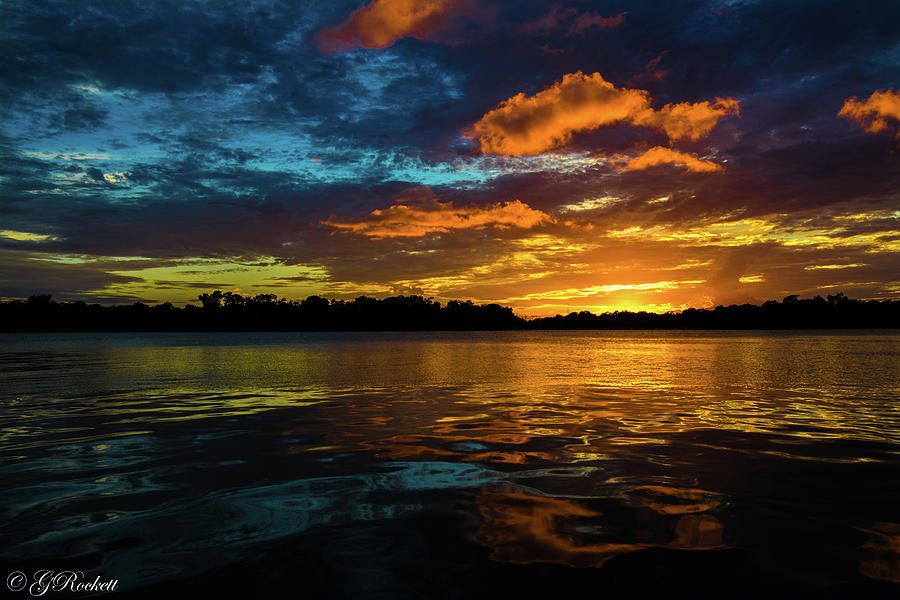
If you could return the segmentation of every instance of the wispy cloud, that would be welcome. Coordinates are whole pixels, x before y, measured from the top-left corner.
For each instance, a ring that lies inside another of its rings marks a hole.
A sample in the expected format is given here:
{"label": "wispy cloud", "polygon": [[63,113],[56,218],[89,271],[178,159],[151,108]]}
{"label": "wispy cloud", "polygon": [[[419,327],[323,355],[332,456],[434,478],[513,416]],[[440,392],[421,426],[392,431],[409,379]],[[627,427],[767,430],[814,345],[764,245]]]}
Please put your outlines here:
{"label": "wispy cloud", "polygon": [[456,206],[451,202],[442,202],[426,190],[417,189],[412,194],[397,198],[394,205],[384,209],[374,210],[367,218],[351,221],[343,221],[334,216],[322,223],[336,229],[360,234],[372,238],[409,237],[420,237],[433,233],[444,233],[454,230],[490,227],[507,228],[512,227],[531,228],[544,222],[551,221],[552,217],[517,200],[492,204],[485,206]]}
{"label": "wispy cloud", "polygon": [[515,30],[519,34],[527,36],[551,33],[558,34],[562,32],[568,35],[582,35],[594,29],[613,29],[619,27],[624,23],[627,12],[622,12],[614,16],[604,16],[594,11],[587,11],[583,13],[579,13],[578,9],[555,4],[551,7],[549,11],[537,19],[522,24]]}
{"label": "wispy cloud", "polygon": [[631,170],[644,169],[654,166],[665,164],[671,164],[683,167],[694,172],[709,172],[722,171],[724,167],[714,162],[700,159],[696,155],[679,151],[664,147],[656,146],[629,161],[621,166],[621,170]]}
{"label": "wispy cloud", "polygon": [[609,29],[620,27],[624,23],[627,12],[622,12],[612,17],[605,17],[593,11],[588,11],[578,16],[574,21],[570,29],[570,33],[575,34],[582,34],[594,28]]}
{"label": "wispy cloud", "polygon": [[58,239],[57,237],[49,234],[40,234],[11,230],[0,230],[0,237],[2,237],[17,241],[36,242],[53,241]]}

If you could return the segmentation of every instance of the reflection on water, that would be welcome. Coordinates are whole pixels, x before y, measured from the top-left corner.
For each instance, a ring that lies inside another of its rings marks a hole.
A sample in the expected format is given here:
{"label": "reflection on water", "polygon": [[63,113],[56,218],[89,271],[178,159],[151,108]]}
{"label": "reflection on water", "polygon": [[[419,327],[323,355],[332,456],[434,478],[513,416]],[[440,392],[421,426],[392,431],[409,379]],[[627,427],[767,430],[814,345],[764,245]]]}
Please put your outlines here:
{"label": "reflection on water", "polygon": [[870,534],[870,538],[862,548],[867,551],[868,556],[861,564],[861,571],[869,577],[893,582],[900,583],[900,523],[876,523],[866,533]]}
{"label": "reflection on water", "polygon": [[[464,568],[469,577],[443,582],[441,590],[472,596],[511,576],[529,587],[528,577],[549,567],[587,568],[609,586],[643,585],[641,572],[669,578],[666,590],[690,596],[691,591],[808,588],[834,593],[894,593],[900,578],[900,481],[900,335],[888,333],[508,332],[503,333],[18,335],[2,337],[0,360],[5,380],[0,418],[4,563],[24,571],[52,565],[120,578],[124,590],[154,590],[222,569],[248,569],[277,589],[300,568],[309,591],[365,598],[378,589],[388,597],[433,595],[427,586]],[[677,582],[677,573],[713,568],[702,589]]]}
{"label": "reflection on water", "polygon": [[[478,497],[481,526],[479,541],[492,549],[491,558],[517,563],[552,562],[581,567],[598,567],[612,557],[651,547],[703,550],[724,548],[722,523],[712,514],[689,514],[670,519],[653,518],[646,515],[632,516],[641,520],[641,528],[623,535],[621,519],[615,521],[575,500],[541,496],[517,490],[510,492],[486,492]],[[671,514],[666,505],[655,504],[666,514]],[[691,512],[704,512],[698,504]],[[683,491],[672,490],[672,495],[679,496]]]}

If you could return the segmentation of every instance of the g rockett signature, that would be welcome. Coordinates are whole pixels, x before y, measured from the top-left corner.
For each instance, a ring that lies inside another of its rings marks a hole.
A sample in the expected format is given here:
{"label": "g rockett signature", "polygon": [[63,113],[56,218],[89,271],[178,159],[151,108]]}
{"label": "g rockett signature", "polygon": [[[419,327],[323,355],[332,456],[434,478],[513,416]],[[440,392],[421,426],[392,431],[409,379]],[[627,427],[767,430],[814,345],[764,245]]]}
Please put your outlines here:
{"label": "g rockett signature", "polygon": [[26,590],[30,595],[35,597],[45,595],[48,591],[55,592],[65,591],[76,592],[98,592],[115,591],[119,580],[113,579],[104,581],[98,576],[93,580],[87,579],[82,571],[62,571],[56,572],[49,570],[37,570],[31,580],[21,571],[14,571],[7,576],[7,588],[14,592]]}

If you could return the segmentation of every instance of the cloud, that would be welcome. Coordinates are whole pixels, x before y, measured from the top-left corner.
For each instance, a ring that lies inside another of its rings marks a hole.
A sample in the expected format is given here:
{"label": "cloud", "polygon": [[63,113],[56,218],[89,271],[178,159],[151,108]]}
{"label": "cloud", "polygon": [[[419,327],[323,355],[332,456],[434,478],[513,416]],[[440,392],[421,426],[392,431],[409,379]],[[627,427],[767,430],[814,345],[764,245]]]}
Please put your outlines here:
{"label": "cloud", "polygon": [[236,287],[236,283],[222,282],[200,281],[190,281],[190,282],[175,280],[153,280],[151,283],[154,288],[161,289],[181,289],[186,288],[209,289],[231,289]]}
{"label": "cloud", "polygon": [[648,111],[635,117],[634,124],[639,125],[663,129],[671,140],[689,139],[695,141],[709,134],[721,118],[734,115],[740,116],[739,102],[732,98],[716,98],[714,103],[706,101],[695,103],[668,104],[658,111]]}
{"label": "cloud", "polygon": [[[110,285],[140,282],[142,278],[110,272],[110,270],[94,264],[55,263],[44,259],[45,255],[24,251],[5,249],[0,254],[0,289],[4,298],[23,298],[33,294],[49,293],[58,299],[76,298],[95,301]],[[132,296],[128,296],[120,299],[130,301],[145,299]]]}
{"label": "cloud", "polygon": [[604,17],[595,12],[590,11],[581,15],[574,21],[570,30],[570,34],[582,34],[590,29],[595,28],[610,29],[619,27],[624,23],[627,12],[622,12],[613,17]]}
{"label": "cloud", "polygon": [[622,12],[615,16],[605,17],[594,11],[588,11],[580,14],[576,8],[562,6],[557,4],[551,7],[549,11],[538,19],[522,24],[515,30],[518,34],[527,36],[544,34],[561,30],[566,30],[568,35],[581,35],[594,28],[611,29],[621,26],[624,22],[627,12]]}
{"label": "cloud", "polygon": [[533,21],[521,24],[516,30],[517,34],[528,36],[535,34],[541,34],[560,29],[562,27],[578,13],[577,9],[556,4],[546,14]]}
{"label": "cloud", "polygon": [[374,0],[371,4],[358,8],[341,24],[321,30],[318,35],[319,47],[326,51],[340,51],[355,47],[371,48],[375,49],[389,47],[401,38],[410,36],[423,39],[438,27],[448,10],[461,0]]}
{"label": "cloud", "polygon": [[642,71],[629,79],[628,85],[632,85],[640,81],[645,81],[649,82],[658,81],[664,78],[667,73],[666,71],[658,68],[658,66],[666,52],[665,50],[647,63]]}
{"label": "cloud", "polygon": [[[27,241],[0,236],[0,259],[12,250],[85,256],[134,256],[178,260],[194,257],[273,257],[290,265],[323,264],[334,277],[312,289],[350,294],[368,281],[389,293],[395,283],[484,301],[542,291],[670,280],[672,273],[654,274],[658,261],[715,260],[709,239],[727,250],[766,235],[756,230],[681,231],[712,220],[787,214],[783,227],[810,227],[850,205],[874,211],[897,209],[896,153],[885,154],[884,138],[898,121],[877,136],[835,115],[848,97],[898,86],[892,55],[899,25],[888,6],[853,12],[831,3],[810,20],[808,3],[787,3],[773,16],[769,3],[740,3],[726,23],[677,3],[657,3],[629,14],[619,29],[592,28],[570,35],[573,24],[588,9],[610,18],[618,12],[581,2],[530,3],[463,0],[448,10],[423,44],[403,39],[386,51],[308,54],[311,37],[374,2],[150,3],[127,0],[116,3],[4,3],[0,8],[9,35],[0,40],[3,56],[15,57],[0,70],[0,96],[13,108],[0,139],[0,227],[59,238]],[[622,154],[621,164],[585,151],[532,157],[468,156],[457,134],[520,90],[531,96],[585,65],[619,87],[645,89],[650,95],[645,126],[627,119],[593,130],[577,130],[561,143],[580,151],[597,142],[607,155]],[[897,221],[892,225],[876,220],[843,225],[841,236],[787,231],[772,243],[795,243],[797,235],[818,245],[791,245],[767,270],[758,265],[740,276],[764,275],[766,282],[743,286],[762,300],[834,284],[896,281]],[[451,233],[375,239],[319,223],[334,213],[341,222],[372,221],[372,209],[387,209],[404,189],[425,185],[463,211],[510,199],[559,219],[530,229],[450,229]],[[23,293],[110,293],[112,288],[172,301],[188,293],[156,291],[150,282],[176,280],[183,275],[141,272],[141,265],[93,265],[98,271],[139,275],[145,283],[97,280],[66,263],[51,279],[40,261],[26,261],[18,272]],[[714,110],[717,96],[741,98],[741,135],[718,140],[715,156],[689,139],[703,128],[678,127],[677,103],[708,100]],[[678,148],[729,167],[723,174],[698,173],[670,164],[631,172],[617,170],[654,146]],[[606,244],[577,256],[517,247],[511,239],[554,233],[574,245]],[[183,279],[247,284],[235,274],[198,273]],[[672,292],[647,302],[691,303],[695,297]],[[630,238],[604,237],[606,231],[644,227]],[[872,267],[805,270],[804,265],[858,264]],[[436,277],[462,280],[455,287],[417,282]],[[646,272],[636,276],[633,263],[638,243]],[[527,35],[519,26],[551,13]],[[885,283],[865,293],[885,294],[898,283]],[[669,232],[659,241],[645,231],[658,226]],[[487,292],[501,277],[512,290]],[[460,41],[451,52],[440,44],[448,36]],[[670,144],[661,123],[682,138]],[[707,279],[702,267],[684,279]],[[485,11],[463,16],[465,4]],[[482,274],[482,265],[505,265]],[[546,271],[557,275],[525,280]],[[884,26],[874,36],[872,20]]]}
{"label": "cloud", "polygon": [[104,173],[103,178],[106,182],[111,183],[120,183],[124,182],[127,178],[124,172],[114,172],[112,173]]}
{"label": "cloud", "polygon": [[639,156],[630,160],[620,168],[624,170],[637,170],[663,164],[673,164],[682,166],[693,172],[711,172],[720,171],[725,168],[714,162],[699,159],[696,155],[658,146],[656,146]]}
{"label": "cloud", "polygon": [[590,130],[620,122],[631,120],[636,116],[650,110],[650,95],[644,90],[617,88],[598,73],[587,75],[579,72],[568,74],[548,88],[531,96],[520,93],[508,99],[486,114],[465,133],[478,140],[483,153],[516,156],[537,154],[566,144],[575,132]]}
{"label": "cloud", "polygon": [[689,139],[696,140],[708,134],[722,117],[739,113],[739,102],[732,98],[716,98],[715,102],[668,104],[658,110],[651,109],[651,97],[645,90],[615,87],[598,73],[587,75],[580,72],[568,74],[548,88],[530,96],[520,93],[508,99],[489,112],[464,133],[477,140],[483,153],[513,156],[532,155],[555,149],[568,143],[575,133],[621,123],[663,130],[671,140]]}
{"label": "cloud", "polygon": [[68,109],[61,113],[55,114],[50,117],[50,123],[52,127],[63,130],[88,132],[95,130],[102,126],[110,113],[106,110],[95,106],[87,105],[82,102],[80,107]]}
{"label": "cloud", "polygon": [[93,180],[99,182],[104,182],[105,180],[104,174],[102,170],[95,167],[91,167],[86,170],[87,175]]}
{"label": "cloud", "polygon": [[374,210],[367,219],[356,221],[340,221],[334,216],[322,223],[340,230],[357,233],[372,238],[407,237],[420,237],[433,233],[445,233],[451,230],[493,227],[503,228],[516,227],[528,229],[553,219],[545,213],[531,208],[517,199],[511,202],[500,202],[485,206],[455,206],[451,201],[441,202],[430,191],[419,188],[408,193],[408,197],[397,197],[394,205],[384,209]]}
{"label": "cloud", "polygon": [[40,234],[11,230],[0,230],[0,236],[9,239],[17,241],[34,242],[42,242],[50,240],[57,240],[57,237],[49,234]]}
{"label": "cloud", "polygon": [[879,133],[890,126],[889,118],[900,123],[900,92],[896,92],[891,89],[885,91],[877,90],[865,101],[859,101],[856,96],[847,99],[839,112],[837,116],[855,120],[867,133]]}

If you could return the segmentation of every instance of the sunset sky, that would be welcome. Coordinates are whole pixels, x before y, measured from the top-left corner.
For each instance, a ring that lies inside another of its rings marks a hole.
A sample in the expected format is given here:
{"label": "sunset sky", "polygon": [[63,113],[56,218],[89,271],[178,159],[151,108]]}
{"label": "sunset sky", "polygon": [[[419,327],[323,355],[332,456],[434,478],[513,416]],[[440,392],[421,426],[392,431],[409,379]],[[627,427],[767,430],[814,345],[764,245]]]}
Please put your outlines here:
{"label": "sunset sky", "polygon": [[841,292],[856,298],[900,298],[900,6],[895,0],[862,2],[430,0],[197,2],[177,0],[36,2],[15,0],[0,4],[0,298],[50,292],[56,299],[108,303],[196,301],[197,294],[217,289],[298,299],[315,293],[332,299],[405,294],[501,303],[528,317],[580,310],[668,310]]}

